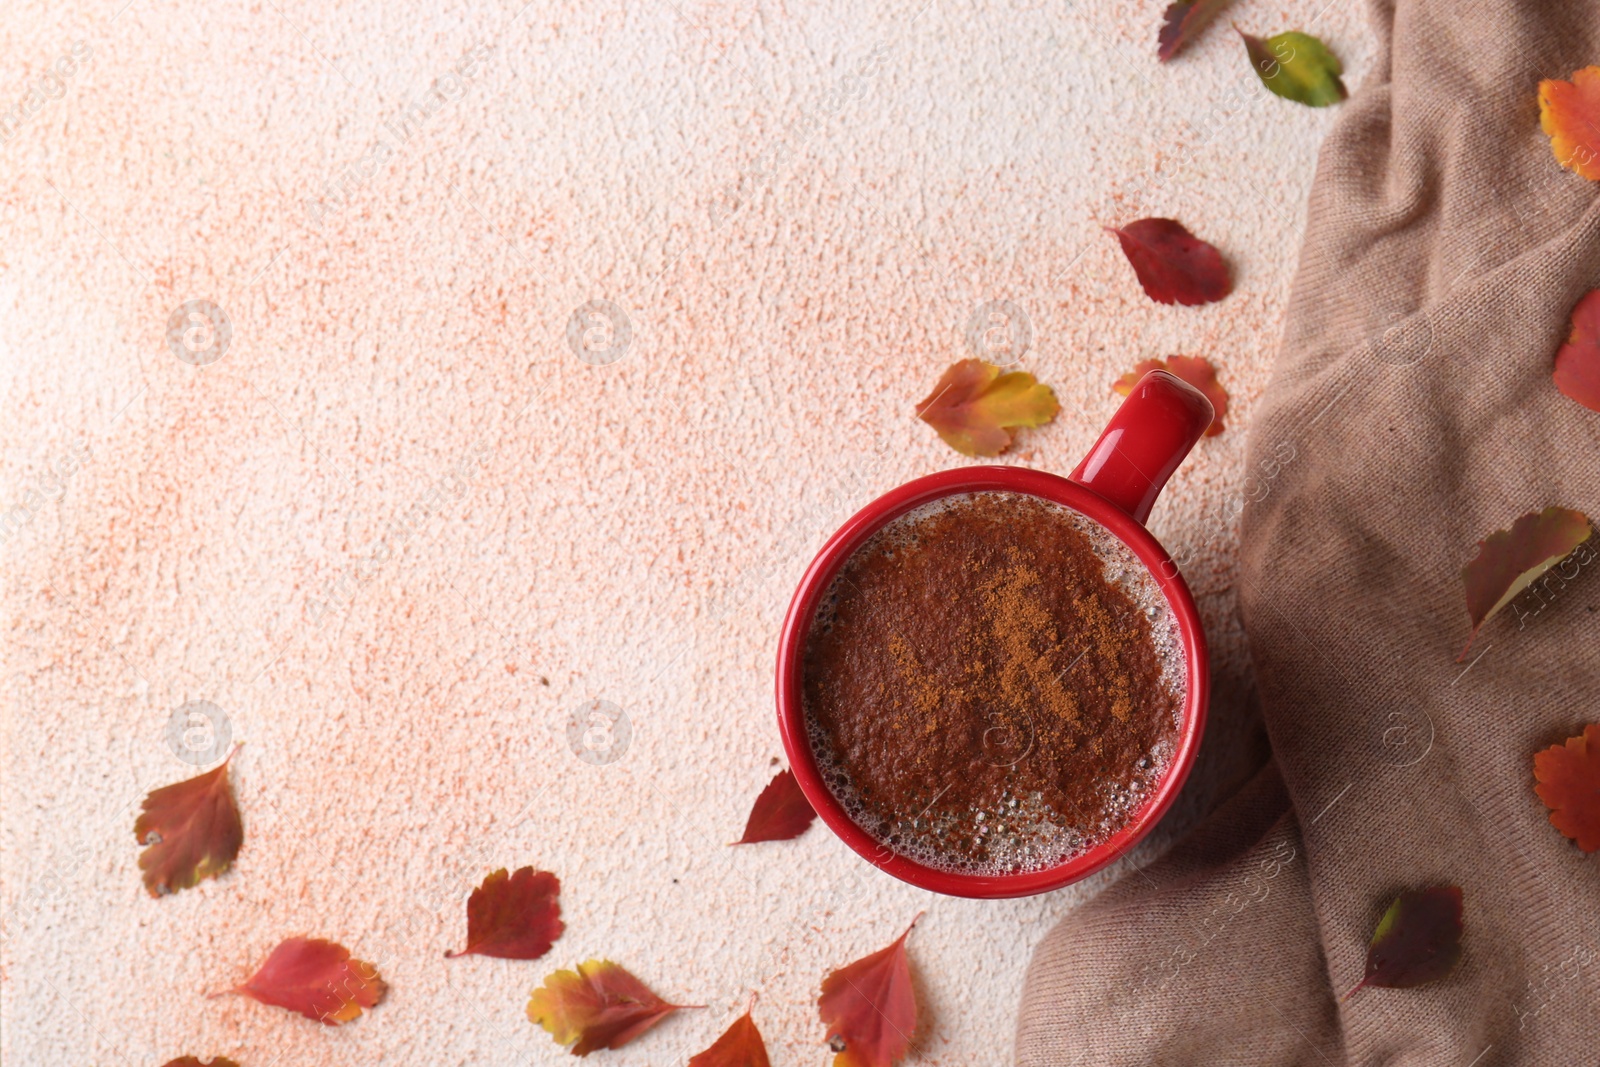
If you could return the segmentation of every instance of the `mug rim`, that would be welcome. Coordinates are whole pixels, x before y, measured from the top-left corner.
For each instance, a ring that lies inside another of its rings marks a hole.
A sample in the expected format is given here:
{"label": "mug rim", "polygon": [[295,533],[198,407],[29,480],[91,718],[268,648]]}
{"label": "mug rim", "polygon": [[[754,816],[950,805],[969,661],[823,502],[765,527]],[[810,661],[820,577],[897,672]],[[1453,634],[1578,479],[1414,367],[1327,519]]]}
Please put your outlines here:
{"label": "mug rim", "polygon": [[[912,885],[948,895],[977,898],[1019,897],[1047,892],[1087,878],[1130,851],[1166,815],[1188,777],[1203,735],[1209,692],[1209,668],[1204,630],[1191,594],[1174,561],[1145,526],[1087,487],[1056,474],[1024,467],[991,465],[956,468],[917,478],[883,494],[856,513],[830,537],[808,567],[791,599],[780,635],[776,677],[779,726],[790,767],[805,796],[830,829],[856,853],[880,869]],[[1187,674],[1176,749],[1151,793],[1117,832],[1093,847],[1051,867],[1012,874],[985,875],[941,870],[910,859],[877,840],[850,817],[821,778],[806,729],[803,696],[804,652],[817,605],[842,566],[871,535],[909,511],[943,497],[981,491],[1008,491],[1034,496],[1065,507],[1101,525],[1131,550],[1155,581],[1176,620]]]}

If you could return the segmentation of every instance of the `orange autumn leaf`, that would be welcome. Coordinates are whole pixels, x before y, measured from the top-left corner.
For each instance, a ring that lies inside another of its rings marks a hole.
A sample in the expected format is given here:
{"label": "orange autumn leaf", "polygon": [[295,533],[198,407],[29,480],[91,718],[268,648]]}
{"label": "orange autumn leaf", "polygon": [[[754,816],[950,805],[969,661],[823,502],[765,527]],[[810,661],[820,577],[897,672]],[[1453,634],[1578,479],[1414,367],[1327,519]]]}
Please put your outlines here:
{"label": "orange autumn leaf", "polygon": [[560,883],[554,874],[523,867],[510,874],[503,868],[489,874],[467,900],[468,930],[466,947],[458,952],[445,951],[445,958],[453,958],[474,954],[507,959],[530,960],[542,957],[564,930],[559,903]]}
{"label": "orange autumn leaf", "polygon": [[889,1067],[905,1055],[916,1028],[917,1009],[911,982],[906,942],[916,918],[901,936],[888,946],[831,973],[824,979],[818,1005],[821,1019],[828,1028],[829,1047],[836,1053],[832,1067]]}
{"label": "orange autumn leaf", "polygon": [[585,1056],[596,1050],[620,1048],[678,1009],[695,1006],[667,1003],[621,966],[607,960],[592,960],[579,964],[576,971],[558,970],[546,978],[544,985],[533,991],[526,1009],[529,1020],[547,1030],[559,1045],[571,1045],[572,1055]]}
{"label": "orange autumn leaf", "polygon": [[1113,385],[1114,391],[1125,397],[1130,395],[1140,380],[1152,370],[1167,370],[1202,392],[1212,404],[1214,416],[1204,436],[1216,436],[1225,430],[1224,418],[1228,409],[1229,396],[1218,380],[1216,369],[1203,357],[1173,356],[1165,360],[1144,360],[1139,362],[1132,371],[1120,377]]}
{"label": "orange autumn leaf", "polygon": [[1593,290],[1586,294],[1573,309],[1571,316],[1571,329],[1567,340],[1557,352],[1552,378],[1559,392],[1591,410],[1600,411],[1600,290]]}
{"label": "orange autumn leaf", "polygon": [[1538,90],[1541,127],[1550,138],[1553,152],[1560,165],[1590,180],[1600,180],[1600,67],[1590,66],[1575,72],[1571,81],[1551,79],[1541,81]]}
{"label": "orange autumn leaf", "polygon": [[734,1022],[714,1044],[689,1060],[687,1067],[771,1067],[764,1041],[748,1010],[744,1015]]}
{"label": "orange autumn leaf", "polygon": [[792,770],[785,769],[777,774],[758,796],[749,815],[743,835],[736,845],[793,839],[804,833],[816,818],[816,814],[800,787]]}
{"label": "orange autumn leaf", "polygon": [[243,841],[242,825],[228,775],[229,762],[238,748],[236,744],[218,767],[193,778],[153,790],[147,796],[133,830],[137,839],[145,848],[138,860],[149,895],[158,897],[197,885],[200,881],[225,873],[237,856]]}
{"label": "orange autumn leaf", "polygon": [[1032,374],[1016,371],[1005,373],[997,366],[975,359],[958,362],[947,369],[930,395],[916,406],[916,415],[934,428],[945,442],[964,455],[990,457],[1001,455],[1013,442],[1013,430],[1020,427],[1036,427],[1050,422],[1060,407],[1050,386],[1039,384]]}
{"label": "orange autumn leaf", "polygon": [[261,1003],[283,1008],[328,1025],[348,1023],[379,1003],[388,988],[372,965],[352,958],[348,949],[328,940],[297,937],[284,940],[275,948],[255,974],[228,992],[246,995]]}
{"label": "orange autumn leaf", "polygon": [[1483,625],[1548,570],[1571,554],[1593,532],[1590,520],[1580,512],[1554,506],[1519,517],[1508,530],[1497,531],[1479,543],[1479,552],[1462,570],[1467,608],[1472,625],[1467,644],[1458,659],[1464,659],[1475,637]]}
{"label": "orange autumn leaf", "polygon": [[1591,724],[1579,735],[1537,753],[1534,757],[1535,792],[1550,810],[1549,821],[1563,835],[1576,842],[1580,850],[1587,853],[1600,849],[1600,725]]}

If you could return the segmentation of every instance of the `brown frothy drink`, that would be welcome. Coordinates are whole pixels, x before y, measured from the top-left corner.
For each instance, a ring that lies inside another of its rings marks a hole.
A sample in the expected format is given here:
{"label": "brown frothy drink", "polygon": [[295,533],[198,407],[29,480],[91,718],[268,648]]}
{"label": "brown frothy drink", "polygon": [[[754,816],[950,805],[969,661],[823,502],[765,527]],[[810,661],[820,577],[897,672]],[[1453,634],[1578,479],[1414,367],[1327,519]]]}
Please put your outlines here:
{"label": "brown frothy drink", "polygon": [[967,873],[1002,874],[1053,867],[1114,834],[1147,797],[1176,748],[1185,677],[1177,625],[1154,579],[1126,546],[1099,525],[1069,509],[1025,494],[993,491],[947,497],[904,515],[881,530],[848,559],[823,599],[806,644],[803,695],[808,732],[822,777],[854,821],[881,843],[926,866]]}

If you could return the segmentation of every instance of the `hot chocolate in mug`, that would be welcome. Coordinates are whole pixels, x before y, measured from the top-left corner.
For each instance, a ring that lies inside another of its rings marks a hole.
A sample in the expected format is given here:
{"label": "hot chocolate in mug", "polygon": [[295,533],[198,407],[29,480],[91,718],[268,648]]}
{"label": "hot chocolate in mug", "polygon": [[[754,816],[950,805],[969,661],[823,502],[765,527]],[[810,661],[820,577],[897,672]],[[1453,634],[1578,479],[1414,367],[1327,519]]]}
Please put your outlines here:
{"label": "hot chocolate in mug", "polygon": [[[1200,392],[1165,371],[1151,371],[1134,387],[1082,463],[1067,477],[1015,466],[973,466],[948,470],[911,481],[879,497],[852,517],[827,541],[805,573],[791,601],[780,636],[776,682],[777,715],[789,763],[804,794],[828,827],[870,863],[911,884],[948,895],[987,898],[1016,897],[1049,891],[1083,879],[1123,855],[1150,831],[1172,804],[1190,770],[1203,733],[1209,689],[1206,639],[1191,594],[1172,558],[1143,525],[1160,490],[1211,423],[1214,409]],[[807,647],[824,598],[856,551],[892,522],[942,498],[995,492],[1038,498],[1090,520],[1125,546],[1164,601],[1178,638],[1184,674],[1174,747],[1155,780],[1115,830],[1049,866],[1012,872],[978,872],[931,865],[885,843],[854,820],[828,784],[815,750],[804,700]]]}

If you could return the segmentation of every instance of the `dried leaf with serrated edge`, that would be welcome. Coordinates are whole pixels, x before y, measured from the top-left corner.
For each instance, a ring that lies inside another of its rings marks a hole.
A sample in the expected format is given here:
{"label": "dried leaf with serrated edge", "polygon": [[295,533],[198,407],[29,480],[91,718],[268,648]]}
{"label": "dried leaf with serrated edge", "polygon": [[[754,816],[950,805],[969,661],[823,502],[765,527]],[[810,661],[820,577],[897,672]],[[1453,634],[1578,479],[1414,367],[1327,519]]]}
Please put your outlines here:
{"label": "dried leaf with serrated edge", "polygon": [[1377,926],[1370,944],[1363,979],[1341,999],[1347,999],[1365,987],[1409,988],[1444,977],[1454,968],[1461,955],[1462,917],[1463,901],[1461,888],[1454,886],[1443,886],[1403,892],[1392,903]]}
{"label": "dried leaf with serrated edge", "polygon": [[1590,180],[1600,180],[1600,67],[1592,66],[1574,72],[1571,82],[1557,79],[1542,80],[1538,87],[1541,127],[1550,138],[1552,150],[1560,165]]}
{"label": "dried leaf with serrated edge", "polygon": [[243,841],[242,825],[228,775],[229,762],[239,746],[235,745],[217,768],[192,778],[151,791],[144,800],[142,811],[133,828],[138,842],[146,846],[138,860],[149,895],[157,897],[195,886],[204,879],[224,874],[237,856]]}
{"label": "dried leaf with serrated edge", "polygon": [[1225,430],[1224,419],[1228,409],[1228,394],[1217,379],[1216,369],[1204,357],[1173,356],[1165,360],[1144,360],[1139,362],[1132,371],[1120,377],[1113,385],[1114,391],[1125,397],[1130,395],[1144,375],[1153,370],[1167,370],[1188,384],[1200,390],[1212,404],[1214,417],[1204,436],[1216,436]]}
{"label": "dried leaf with serrated edge", "polygon": [[915,1031],[917,1013],[905,943],[917,919],[910,926],[891,945],[833,972],[824,979],[818,1005],[821,1018],[828,1029],[830,1047],[836,1052],[832,1067],[889,1067],[905,1055]]}
{"label": "dried leaf with serrated edge", "polygon": [[1235,28],[1243,40],[1251,63],[1264,85],[1277,96],[1313,107],[1327,106],[1344,100],[1349,95],[1341,79],[1342,64],[1320,39],[1299,31],[1286,32],[1263,40]]}
{"label": "dried leaf with serrated edge", "polygon": [[804,833],[814,821],[816,814],[797,782],[792,770],[785,769],[777,774],[758,796],[749,815],[743,836],[733,844],[737,845],[793,839]]}
{"label": "dried leaf with serrated edge", "polygon": [[1217,249],[1194,236],[1176,220],[1162,218],[1144,218],[1121,228],[1105,227],[1118,237],[1122,249],[1147,295],[1158,303],[1191,306],[1218,301],[1231,292],[1231,282],[1226,265]]}
{"label": "dried leaf with serrated edge", "polygon": [[1587,853],[1600,849],[1600,725],[1588,725],[1580,735],[1536,753],[1534,757],[1535,792],[1550,810],[1549,821],[1564,836],[1576,842],[1580,850]]}
{"label": "dried leaf with serrated edge", "polygon": [[576,971],[558,970],[546,978],[543,985],[533,991],[526,1009],[530,1021],[545,1028],[560,1045],[571,1045],[572,1054],[583,1057],[596,1050],[620,1048],[677,1010],[697,1006],[668,1004],[625,969],[608,960],[591,960],[579,964]]}
{"label": "dried leaf with serrated edge", "polygon": [[1498,531],[1479,543],[1479,552],[1462,570],[1467,608],[1472,625],[1467,644],[1458,659],[1464,659],[1472,641],[1485,623],[1551,567],[1558,563],[1589,537],[1592,531],[1590,520],[1580,512],[1553,506],[1518,517],[1509,530]]}
{"label": "dried leaf with serrated edge", "polygon": [[191,1055],[174,1059],[163,1065],[163,1067],[240,1067],[235,1061],[226,1057],[217,1057],[205,1063],[200,1062],[199,1058]]}
{"label": "dried leaf with serrated edge", "polygon": [[1600,411],[1600,290],[1593,290],[1586,294],[1575,306],[1571,314],[1571,329],[1567,340],[1557,352],[1553,373],[1554,384],[1563,395],[1592,410]]}
{"label": "dried leaf with serrated edge", "polygon": [[458,952],[446,951],[445,958],[452,958],[474,954],[505,959],[532,960],[544,956],[564,931],[559,902],[560,882],[553,873],[534,870],[531,866],[521,868],[510,874],[503,868],[490,873],[472,893],[467,904],[468,927],[467,946]]}
{"label": "dried leaf with serrated edge", "polygon": [[1013,428],[1036,427],[1049,422],[1060,409],[1051,387],[1039,384],[1031,374],[1019,371],[1002,374],[999,367],[971,358],[957,363],[946,370],[931,394],[916,406],[916,415],[935,429],[947,444],[966,455],[992,457],[1002,453],[1013,443]]}
{"label": "dried leaf with serrated edge", "polygon": [[764,1041],[748,1011],[735,1021],[713,1045],[690,1059],[686,1067],[771,1067]]}
{"label": "dried leaf with serrated edge", "polygon": [[1171,59],[1197,38],[1200,34],[1232,0],[1180,0],[1169,5],[1165,11],[1163,24],[1158,35],[1158,59],[1163,62]]}
{"label": "dried leaf with serrated edge", "polygon": [[286,1009],[331,1026],[351,1021],[378,1004],[388,988],[372,965],[352,958],[348,949],[329,940],[294,937],[281,942],[252,977],[227,992],[245,995],[261,1003]]}

